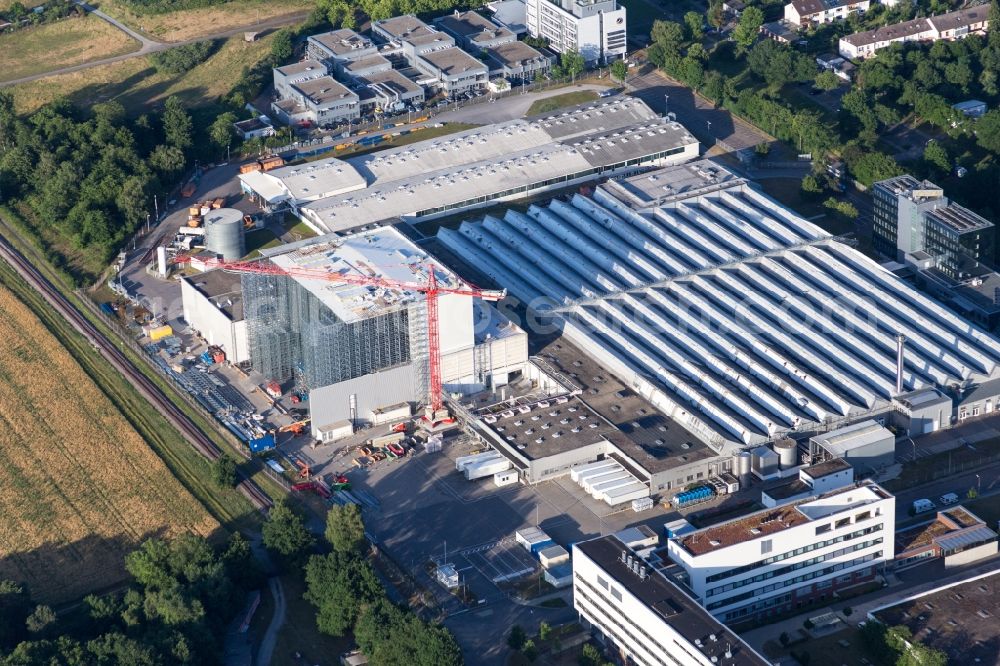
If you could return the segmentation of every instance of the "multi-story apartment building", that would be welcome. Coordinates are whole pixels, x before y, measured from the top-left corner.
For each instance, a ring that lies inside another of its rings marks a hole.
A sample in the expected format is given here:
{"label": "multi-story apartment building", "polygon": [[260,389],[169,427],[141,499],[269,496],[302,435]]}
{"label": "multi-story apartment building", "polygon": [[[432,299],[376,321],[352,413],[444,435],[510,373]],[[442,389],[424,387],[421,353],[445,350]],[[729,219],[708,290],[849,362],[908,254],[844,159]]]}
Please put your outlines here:
{"label": "multi-story apartment building", "polygon": [[854,59],[871,57],[879,50],[895,43],[903,43],[913,41],[931,41],[960,39],[970,34],[985,34],[989,23],[988,18],[989,4],[983,4],[936,16],[915,19],[846,36],[839,40],[839,51],[845,58]]}
{"label": "multi-story apartment building", "polygon": [[526,0],[526,22],[530,36],[547,39],[552,49],[560,53],[572,50],[578,51],[588,64],[604,63],[623,57],[626,51],[626,9],[613,0]]}
{"label": "multi-story apartment building", "polygon": [[606,536],[574,544],[573,551],[574,606],[582,620],[622,663],[643,666],[764,666],[769,663],[740,638],[705,611],[677,586],[658,571],[646,567],[638,555],[615,536]]}
{"label": "multi-story apartment building", "polygon": [[871,0],[793,0],[784,7],[784,18],[786,22],[796,26],[806,27],[816,24],[829,23],[845,19],[852,13],[862,13],[868,10]]}
{"label": "multi-story apartment building", "polygon": [[711,613],[724,622],[751,620],[796,609],[811,601],[829,598],[834,591],[872,580],[880,569],[894,558],[895,498],[875,483],[866,482],[762,511],[693,532],[668,542],[668,554],[684,571],[684,577],[695,598]]}
{"label": "multi-story apartment building", "polygon": [[940,187],[928,181],[921,182],[908,174],[875,183],[873,190],[874,209],[873,242],[876,253],[895,259],[914,258],[920,268],[934,267],[950,278],[958,277],[961,264],[968,262],[993,264],[995,230],[993,223],[965,208],[949,201]]}

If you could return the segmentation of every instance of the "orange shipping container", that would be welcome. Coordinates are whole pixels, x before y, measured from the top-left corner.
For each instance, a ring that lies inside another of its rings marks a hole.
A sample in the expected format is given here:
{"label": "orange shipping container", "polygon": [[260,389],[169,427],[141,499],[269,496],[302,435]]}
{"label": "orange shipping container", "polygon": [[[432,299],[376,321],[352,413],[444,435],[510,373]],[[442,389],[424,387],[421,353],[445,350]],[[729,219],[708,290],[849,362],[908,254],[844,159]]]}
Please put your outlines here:
{"label": "orange shipping container", "polygon": [[266,171],[284,166],[285,162],[280,156],[273,156],[261,160],[260,162],[262,170]]}
{"label": "orange shipping container", "polygon": [[240,173],[243,174],[247,173],[261,170],[261,166],[259,162],[251,162],[240,166]]}

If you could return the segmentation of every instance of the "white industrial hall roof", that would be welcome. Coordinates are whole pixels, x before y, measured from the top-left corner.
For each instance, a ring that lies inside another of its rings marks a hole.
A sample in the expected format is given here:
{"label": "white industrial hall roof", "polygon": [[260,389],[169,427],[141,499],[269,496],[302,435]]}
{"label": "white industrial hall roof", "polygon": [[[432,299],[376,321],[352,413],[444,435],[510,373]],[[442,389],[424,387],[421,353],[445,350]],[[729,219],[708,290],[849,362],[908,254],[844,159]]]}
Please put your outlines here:
{"label": "white industrial hall roof", "polygon": [[1000,377],[1000,342],[914,289],[852,248],[840,242],[711,162],[701,161],[602,185],[591,199],[580,195],[477,222],[466,222],[457,230],[441,229],[438,236],[447,247],[536,310],[556,310],[567,335],[665,411],[712,445],[757,443],[813,423],[860,415],[886,406],[895,391],[896,336],[906,335],[904,390]]}
{"label": "white industrial hall roof", "polygon": [[676,148],[698,145],[696,139],[680,125],[660,118],[641,100],[623,96],[604,101],[593,102],[549,115],[509,121],[462,131],[451,135],[347,159],[329,158],[310,163],[239,175],[245,189],[256,193],[272,204],[287,201],[301,211],[305,220],[322,232],[339,231],[518,188]]}

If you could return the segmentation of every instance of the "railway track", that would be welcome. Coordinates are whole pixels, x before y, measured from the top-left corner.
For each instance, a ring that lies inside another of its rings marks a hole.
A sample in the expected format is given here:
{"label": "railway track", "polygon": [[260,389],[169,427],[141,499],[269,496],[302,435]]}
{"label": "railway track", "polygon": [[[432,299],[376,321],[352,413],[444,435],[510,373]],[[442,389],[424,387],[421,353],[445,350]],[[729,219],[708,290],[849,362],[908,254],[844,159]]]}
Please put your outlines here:
{"label": "railway track", "polygon": [[[0,256],[60,314],[114,367],[187,438],[196,451],[212,462],[222,456],[222,450],[181,410],[167,397],[159,387],[133,365],[119,348],[100,331],[21,254],[0,235]],[[270,498],[252,480],[244,476],[236,487],[259,510],[268,510],[272,505]]]}

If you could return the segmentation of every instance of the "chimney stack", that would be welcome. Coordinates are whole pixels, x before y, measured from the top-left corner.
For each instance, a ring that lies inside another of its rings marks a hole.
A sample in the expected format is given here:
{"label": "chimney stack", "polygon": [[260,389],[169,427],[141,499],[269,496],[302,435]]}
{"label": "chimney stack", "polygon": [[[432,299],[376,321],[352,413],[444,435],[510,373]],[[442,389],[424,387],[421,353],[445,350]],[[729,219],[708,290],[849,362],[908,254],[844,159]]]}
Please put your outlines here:
{"label": "chimney stack", "polygon": [[896,385],[896,395],[903,393],[904,387],[904,346],[906,338],[903,334],[898,334],[896,339],[897,343]]}

